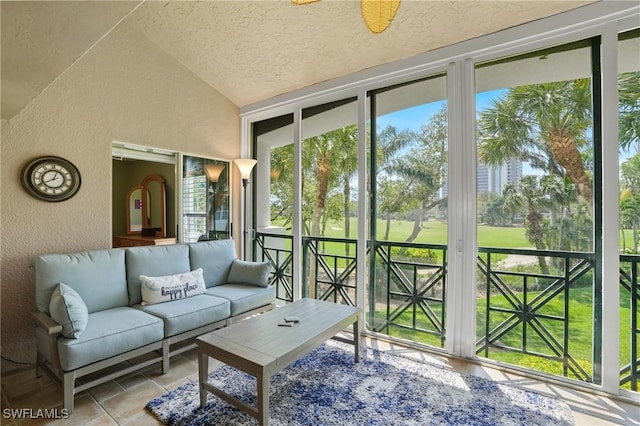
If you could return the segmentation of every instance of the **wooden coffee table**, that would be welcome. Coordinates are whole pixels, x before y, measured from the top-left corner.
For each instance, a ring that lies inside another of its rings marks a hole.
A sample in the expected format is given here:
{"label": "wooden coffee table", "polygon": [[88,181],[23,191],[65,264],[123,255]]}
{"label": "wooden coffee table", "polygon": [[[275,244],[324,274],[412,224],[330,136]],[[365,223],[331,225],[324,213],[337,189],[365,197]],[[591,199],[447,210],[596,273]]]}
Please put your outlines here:
{"label": "wooden coffee table", "polygon": [[[359,362],[359,333],[358,320],[360,313],[360,308],[306,298],[251,318],[205,334],[197,338],[199,373],[200,407],[205,407],[208,391],[257,418],[261,425],[267,425],[269,417],[269,399],[270,377],[352,324],[355,350],[355,362]],[[252,406],[214,386],[208,382],[208,372],[209,356],[257,378],[257,407]],[[289,316],[297,316],[300,321],[289,328],[277,325]]]}

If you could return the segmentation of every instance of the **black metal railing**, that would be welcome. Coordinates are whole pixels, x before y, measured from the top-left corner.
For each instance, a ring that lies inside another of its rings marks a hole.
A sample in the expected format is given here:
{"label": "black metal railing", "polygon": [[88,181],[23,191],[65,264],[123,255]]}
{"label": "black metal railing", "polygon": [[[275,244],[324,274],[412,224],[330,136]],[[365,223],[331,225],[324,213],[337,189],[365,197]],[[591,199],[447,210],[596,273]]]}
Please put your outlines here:
{"label": "black metal railing", "polygon": [[[571,312],[570,295],[573,288],[584,286],[591,288],[593,279],[582,279],[593,270],[594,254],[586,253],[488,248],[478,248],[478,289],[486,297],[484,307],[478,305],[478,322],[483,332],[476,344],[476,353],[488,358],[504,358],[504,352],[516,352],[522,355],[543,359],[561,369],[561,375],[573,377],[583,381],[593,382],[590,370],[592,348],[588,358],[581,354],[577,356],[570,340],[570,325],[576,321]],[[527,268],[504,267],[492,260],[497,256],[503,256],[514,255],[532,259],[534,264]]]}
{"label": "black metal railing", "polygon": [[620,258],[620,282],[621,286],[620,291],[621,306],[629,306],[629,317],[626,323],[628,326],[624,331],[628,331],[630,339],[629,347],[629,356],[628,360],[623,360],[626,364],[621,368],[620,377],[620,382],[621,386],[627,386],[634,391],[638,391],[638,384],[640,376],[640,314],[639,310],[640,290],[638,265],[640,262],[640,255],[622,255]]}
{"label": "black metal railing", "polygon": [[446,246],[440,245],[377,241],[375,245],[375,268],[372,273],[376,276],[370,282],[370,312],[369,316],[370,326],[373,331],[382,332],[391,335],[403,335],[435,346],[444,347],[445,335],[446,253]]}
{"label": "black metal railing", "polygon": [[293,301],[293,262],[292,239],[291,235],[287,235],[270,233],[256,233],[256,243],[258,250],[258,256],[263,261],[269,261],[271,264],[270,284],[276,286],[276,297],[281,300],[288,301]]}
{"label": "black metal railing", "polygon": [[[586,307],[592,302],[595,255],[590,253],[491,248],[482,247],[478,249],[477,275],[477,294],[482,300],[477,305],[477,332],[476,353],[487,358],[502,360],[534,369],[589,382],[594,381],[593,352],[597,343],[583,344],[580,350],[572,339],[572,331],[580,327],[595,328],[593,316],[580,317],[572,301],[579,297]],[[375,260],[369,270],[369,282],[365,290],[368,300],[367,327],[371,330],[444,348],[446,324],[447,247],[443,245],[377,241],[372,255],[367,246],[368,260]],[[357,240],[337,238],[302,237],[302,295],[354,306],[356,292]],[[640,255],[622,255],[620,259],[621,308],[629,309],[629,359],[624,358],[620,374],[620,385],[637,392],[640,364],[639,354],[640,332],[638,302],[640,298],[639,269]],[[272,263],[271,283],[277,287],[277,298],[293,301],[293,284],[292,239],[290,235],[258,233],[256,240],[259,255]],[[511,255],[530,260],[524,265],[506,265],[503,261]]]}
{"label": "black metal railing", "polygon": [[306,280],[307,285],[303,286],[302,291],[303,297],[308,296],[320,300],[329,300],[338,303],[355,306],[356,294],[356,265],[357,240],[349,239],[318,237],[302,237],[303,265],[303,276]]}

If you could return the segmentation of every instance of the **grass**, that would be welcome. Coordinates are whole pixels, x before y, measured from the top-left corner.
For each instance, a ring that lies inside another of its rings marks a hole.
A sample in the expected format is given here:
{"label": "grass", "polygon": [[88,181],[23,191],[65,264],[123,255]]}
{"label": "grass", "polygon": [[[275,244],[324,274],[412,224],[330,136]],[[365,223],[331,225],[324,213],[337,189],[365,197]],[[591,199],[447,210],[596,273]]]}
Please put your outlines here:
{"label": "grass", "polygon": [[[592,374],[591,360],[593,355],[592,336],[593,331],[592,310],[592,292],[590,288],[577,288],[570,291],[569,315],[568,350],[571,357],[590,375]],[[560,358],[551,359],[517,352],[491,348],[487,358],[531,369],[561,376],[563,375],[563,364]],[[623,295],[620,308],[620,346],[619,350],[621,367],[629,363],[631,351],[630,342],[630,310],[627,295]],[[389,335],[438,347],[441,346],[439,337],[423,332],[400,327],[390,327]],[[528,351],[542,353],[553,358],[555,355],[532,328],[528,324],[526,345]],[[478,297],[476,307],[476,335],[478,340],[484,336],[485,329],[486,297]],[[502,345],[522,349],[523,326],[519,325],[500,339]],[[562,321],[546,319],[538,319],[562,346],[564,338]],[[560,294],[546,305],[541,313],[557,316],[564,316],[564,295]],[[411,328],[414,320],[411,311],[406,311],[395,322]],[[491,296],[491,306],[506,308],[510,307],[504,296]],[[509,315],[491,311],[491,327],[494,327]],[[419,317],[416,322],[416,328],[433,329],[425,320]],[[385,318],[386,312],[380,311],[375,313],[378,322]],[[441,305],[435,303],[432,308],[439,316]],[[582,379],[569,371],[567,377]],[[533,299],[538,293],[532,293],[528,294]],[[484,357],[486,353],[482,352],[478,354]]]}
{"label": "grass", "polygon": [[[526,237],[524,227],[520,226],[506,227],[492,226],[480,223],[477,227],[477,238],[479,247],[522,248],[533,247]],[[424,222],[421,230],[414,242],[433,244],[447,244],[447,222],[431,219]],[[400,242],[406,240],[413,230],[413,222],[393,220],[390,227],[389,241]],[[329,222],[326,227],[325,236],[332,238],[344,238],[344,222]],[[383,239],[386,224],[386,220],[378,219],[376,225],[378,239]],[[626,230],[624,235],[627,248],[633,248],[633,234],[631,230]],[[352,218],[350,222],[351,238],[355,240],[357,233],[357,218]],[[622,233],[619,235],[619,248],[623,247]]]}

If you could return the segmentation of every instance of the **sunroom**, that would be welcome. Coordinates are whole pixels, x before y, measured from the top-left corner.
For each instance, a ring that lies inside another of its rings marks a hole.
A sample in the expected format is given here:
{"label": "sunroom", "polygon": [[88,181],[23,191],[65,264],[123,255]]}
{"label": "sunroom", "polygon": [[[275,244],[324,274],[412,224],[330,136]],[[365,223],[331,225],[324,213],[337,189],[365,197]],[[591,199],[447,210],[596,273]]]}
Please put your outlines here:
{"label": "sunroom", "polygon": [[627,9],[600,16],[572,14],[569,21],[556,17],[518,27],[327,82],[241,109],[243,156],[257,159],[242,205],[246,213],[242,244],[246,255],[272,263],[271,279],[282,302],[311,297],[362,307],[366,334],[484,363],[574,387],[638,400],[640,345],[638,262],[638,190],[640,171],[640,32],[637,11]]}

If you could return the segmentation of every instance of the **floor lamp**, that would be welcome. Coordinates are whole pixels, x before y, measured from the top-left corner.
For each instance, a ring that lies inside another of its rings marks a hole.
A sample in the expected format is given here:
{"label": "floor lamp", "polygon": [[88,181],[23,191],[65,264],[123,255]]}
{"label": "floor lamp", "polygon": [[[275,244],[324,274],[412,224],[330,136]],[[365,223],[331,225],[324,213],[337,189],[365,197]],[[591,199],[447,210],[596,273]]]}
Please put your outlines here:
{"label": "floor lamp", "polygon": [[248,240],[247,217],[247,186],[249,182],[250,175],[253,168],[256,164],[258,160],[248,158],[240,159],[233,160],[240,172],[242,181],[243,189],[244,204],[243,219],[244,226],[243,227],[243,259],[247,260],[246,259],[246,253]]}
{"label": "floor lamp", "polygon": [[208,238],[211,239],[218,239],[216,229],[216,220],[215,216],[216,212],[216,199],[217,185],[220,175],[226,166],[219,164],[206,164],[204,167],[206,175],[211,183],[210,189],[212,196],[211,195],[212,205],[212,213],[213,237],[209,234],[209,230],[207,230]]}

